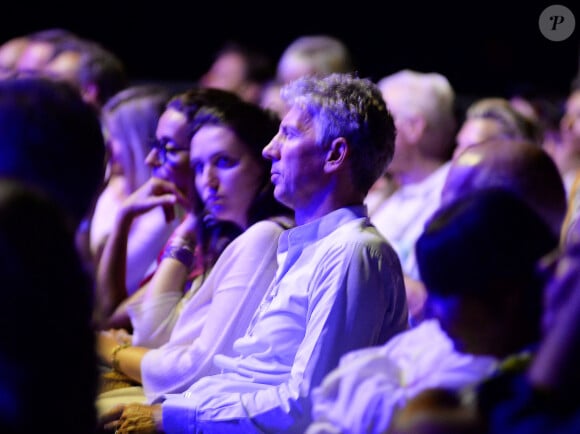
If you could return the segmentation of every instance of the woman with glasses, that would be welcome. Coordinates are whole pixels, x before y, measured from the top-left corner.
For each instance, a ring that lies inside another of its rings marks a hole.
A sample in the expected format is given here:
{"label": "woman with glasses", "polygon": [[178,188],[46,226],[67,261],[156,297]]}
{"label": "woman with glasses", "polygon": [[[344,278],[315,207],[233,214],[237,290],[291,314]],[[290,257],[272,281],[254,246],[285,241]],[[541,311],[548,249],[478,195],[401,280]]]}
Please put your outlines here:
{"label": "woman with glasses", "polygon": [[[90,219],[90,264],[96,268],[107,238],[113,229],[117,213],[125,199],[148,180],[152,173],[152,165],[146,162],[146,158],[150,151],[150,142],[155,133],[159,119],[171,95],[166,87],[153,84],[145,84],[132,86],[119,92],[107,102],[102,111],[102,122],[107,151],[107,164],[106,183],[99,196]],[[152,232],[158,234],[155,238],[161,239],[156,249],[160,249],[176,225],[164,221],[163,213],[158,210],[152,210],[133,221],[128,245],[126,287],[130,293],[135,291],[149,268],[155,265],[156,253],[150,251],[152,246],[141,247],[139,234],[146,232],[150,233],[149,239],[154,238]]]}
{"label": "woman with glasses", "polygon": [[[172,99],[160,119],[156,134],[157,141],[147,159],[156,163],[152,179],[127,200],[118,220],[119,227],[128,226],[132,217],[155,207],[163,208],[168,219],[173,218],[174,205],[179,204],[188,211],[162,251],[157,269],[150,280],[120,308],[131,317],[132,336],[122,329],[101,331],[98,336],[98,349],[101,361],[126,377],[128,387],[103,392],[97,402],[98,411],[105,411],[117,403],[154,401],[163,394],[183,391],[198,378],[218,372],[212,361],[215,353],[232,353],[232,342],[244,331],[277,270],[276,249],[278,236],[293,223],[291,211],[274,199],[270,175],[270,165],[262,156],[262,149],[277,132],[279,119],[271,113],[228,92],[215,89],[196,89]],[[122,254],[109,257],[115,264],[123,263],[122,246],[118,245],[116,250]],[[198,100],[194,111],[188,100]],[[110,327],[115,315],[103,323]],[[110,246],[121,237],[110,237]],[[203,102],[199,97],[199,92],[205,92]]]}
{"label": "woman with glasses", "polygon": [[[170,184],[188,201],[193,197],[193,175],[189,162],[189,143],[192,133],[191,123],[198,108],[212,98],[213,92],[194,88],[190,92],[177,95],[165,101],[152,128],[142,127],[139,133],[141,140],[146,142],[146,150],[141,157],[149,172],[147,180],[125,197],[115,211],[109,206],[109,220],[112,227],[106,240],[98,253],[99,261],[96,270],[95,324],[97,328],[120,327],[131,327],[123,302],[145,284],[156,268],[159,254],[187,211],[181,203],[163,207],[143,202],[162,180]],[[113,101],[104,115],[105,132],[110,131],[112,149],[118,148],[118,141],[112,140],[113,133],[128,135],[130,122],[127,113],[131,104],[127,102],[116,107]],[[110,166],[111,177],[122,171],[117,163],[122,158],[112,158]],[[145,115],[138,121],[134,116],[133,123],[144,122]],[[136,153],[131,158],[138,159]],[[120,124],[114,129],[115,123]]]}

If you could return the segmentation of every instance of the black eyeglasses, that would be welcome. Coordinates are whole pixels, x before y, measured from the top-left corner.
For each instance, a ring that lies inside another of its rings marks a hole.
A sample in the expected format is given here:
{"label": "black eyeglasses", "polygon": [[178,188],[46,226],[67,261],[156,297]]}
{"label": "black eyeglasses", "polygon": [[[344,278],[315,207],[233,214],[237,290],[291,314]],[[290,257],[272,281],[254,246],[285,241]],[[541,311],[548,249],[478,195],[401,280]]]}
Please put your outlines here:
{"label": "black eyeglasses", "polygon": [[166,138],[161,139],[152,139],[151,144],[151,148],[157,150],[158,154],[159,162],[162,164],[169,160],[175,162],[177,159],[177,153],[186,151],[189,152],[189,147],[178,147],[174,140]]}

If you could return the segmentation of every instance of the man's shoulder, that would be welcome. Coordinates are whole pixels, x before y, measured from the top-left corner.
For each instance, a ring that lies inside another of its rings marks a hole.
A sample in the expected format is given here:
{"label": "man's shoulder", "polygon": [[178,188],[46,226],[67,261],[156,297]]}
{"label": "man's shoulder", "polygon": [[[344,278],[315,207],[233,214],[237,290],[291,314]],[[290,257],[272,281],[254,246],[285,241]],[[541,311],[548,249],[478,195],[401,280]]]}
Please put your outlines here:
{"label": "man's shoulder", "polygon": [[278,218],[272,218],[261,220],[252,224],[243,233],[258,233],[266,231],[267,232],[283,232],[283,231],[293,227],[294,225],[291,219],[284,217]]}
{"label": "man's shoulder", "polygon": [[368,218],[360,218],[344,224],[334,232],[332,242],[335,242],[337,246],[344,246],[349,245],[352,249],[363,250],[377,250],[389,255],[396,255],[391,245]]}

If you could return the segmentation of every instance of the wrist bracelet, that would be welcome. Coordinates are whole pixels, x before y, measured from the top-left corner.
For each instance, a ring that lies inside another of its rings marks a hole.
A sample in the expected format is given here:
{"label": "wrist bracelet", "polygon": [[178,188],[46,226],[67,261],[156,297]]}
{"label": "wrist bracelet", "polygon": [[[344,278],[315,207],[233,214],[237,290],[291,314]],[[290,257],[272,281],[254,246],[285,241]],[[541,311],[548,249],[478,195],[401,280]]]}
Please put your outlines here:
{"label": "wrist bracelet", "polygon": [[131,346],[131,344],[127,343],[123,344],[120,344],[114,347],[112,351],[111,352],[111,364],[113,369],[118,372],[122,372],[119,365],[119,361],[117,357],[117,353],[122,350]]}
{"label": "wrist bracelet", "polygon": [[181,246],[191,249],[189,250],[194,250],[196,242],[188,238],[185,238],[181,236],[173,236],[170,241],[169,244],[175,246]]}
{"label": "wrist bracelet", "polygon": [[194,253],[192,249],[188,246],[182,245],[170,245],[165,248],[161,259],[172,258],[180,262],[189,270],[192,268],[194,261]]}

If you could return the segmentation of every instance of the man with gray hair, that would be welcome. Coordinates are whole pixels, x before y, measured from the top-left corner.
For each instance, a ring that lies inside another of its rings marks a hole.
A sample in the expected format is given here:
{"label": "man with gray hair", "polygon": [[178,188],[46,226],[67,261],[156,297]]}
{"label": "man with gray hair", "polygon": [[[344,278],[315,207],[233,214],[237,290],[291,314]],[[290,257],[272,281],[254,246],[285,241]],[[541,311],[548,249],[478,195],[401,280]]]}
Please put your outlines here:
{"label": "man with gray hair", "polygon": [[441,189],[445,180],[454,146],[454,137],[456,126],[454,113],[455,93],[447,78],[437,72],[425,73],[409,70],[403,70],[380,79],[378,85],[393,117],[397,132],[395,142],[395,151],[393,159],[387,170],[397,186],[395,191],[379,205],[371,217],[372,222],[393,246],[400,258],[404,270],[411,325],[421,320],[426,293],[420,279],[414,255],[415,241],[421,233],[425,222],[439,206]]}
{"label": "man with gray hair", "polygon": [[138,421],[149,420],[148,430],[134,430],[130,432],[152,432],[152,428],[167,433],[228,432],[304,432],[311,420],[311,392],[329,371],[336,367],[341,356],[352,350],[382,344],[407,327],[408,316],[402,271],[396,253],[370,222],[363,201],[371,186],[381,174],[393,155],[394,124],[379,90],[371,81],[346,74],[332,74],[325,77],[304,77],[282,87],[282,98],[290,107],[276,135],[263,150],[264,157],[272,161],[271,178],[276,199],[293,209],[297,226],[282,233],[278,245],[278,271],[262,303],[255,313],[245,335],[233,343],[237,357],[215,356],[214,363],[222,369],[222,373],[200,379],[183,394],[169,394],[161,404],[151,406],[133,405],[111,412],[112,421],[108,426],[117,428],[119,433],[129,432]]}

